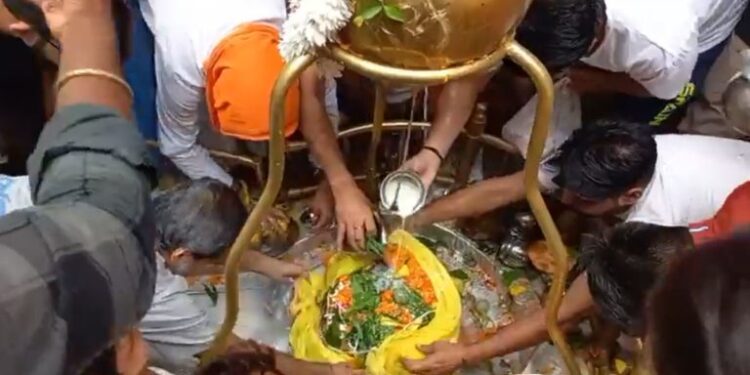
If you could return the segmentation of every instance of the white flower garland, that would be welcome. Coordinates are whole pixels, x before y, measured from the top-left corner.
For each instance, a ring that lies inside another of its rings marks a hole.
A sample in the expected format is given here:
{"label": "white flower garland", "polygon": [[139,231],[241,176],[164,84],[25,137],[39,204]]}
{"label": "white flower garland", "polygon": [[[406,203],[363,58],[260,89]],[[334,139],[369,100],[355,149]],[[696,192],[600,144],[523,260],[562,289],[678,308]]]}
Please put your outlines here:
{"label": "white flower garland", "polygon": [[[311,53],[331,42],[335,42],[338,32],[346,26],[353,16],[352,5],[348,0],[290,0],[291,13],[283,25],[279,47],[282,57],[288,62],[298,57]],[[339,63],[324,58],[318,60],[318,68],[326,78],[339,77],[343,68]]]}

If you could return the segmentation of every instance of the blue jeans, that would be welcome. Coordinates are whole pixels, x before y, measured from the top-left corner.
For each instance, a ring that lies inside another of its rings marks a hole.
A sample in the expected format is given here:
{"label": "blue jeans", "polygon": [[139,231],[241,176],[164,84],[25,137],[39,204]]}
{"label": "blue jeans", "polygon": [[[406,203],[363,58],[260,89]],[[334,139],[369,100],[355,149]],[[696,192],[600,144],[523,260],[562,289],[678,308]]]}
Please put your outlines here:
{"label": "blue jeans", "polygon": [[[728,44],[731,38],[727,39],[698,56],[690,81],[676,97],[670,100],[654,98],[645,98],[621,95],[617,98],[618,108],[616,116],[634,122],[645,122],[655,127],[659,127],[679,113],[682,109],[699,95],[704,94],[705,83],[708,73]],[[656,128],[657,133],[666,129]]]}

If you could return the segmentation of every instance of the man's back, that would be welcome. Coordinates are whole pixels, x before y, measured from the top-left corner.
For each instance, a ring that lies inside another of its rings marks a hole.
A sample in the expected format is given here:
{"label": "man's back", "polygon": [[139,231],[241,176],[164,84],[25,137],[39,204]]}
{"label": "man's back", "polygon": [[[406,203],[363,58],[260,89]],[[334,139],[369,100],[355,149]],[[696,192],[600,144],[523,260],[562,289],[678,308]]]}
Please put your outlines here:
{"label": "man's back", "polygon": [[627,221],[638,221],[666,226],[684,226],[714,216],[733,190],[750,179],[750,143],[742,141],[697,135],[662,135],[656,137],[658,156],[654,176],[644,192],[643,196],[627,215]]}

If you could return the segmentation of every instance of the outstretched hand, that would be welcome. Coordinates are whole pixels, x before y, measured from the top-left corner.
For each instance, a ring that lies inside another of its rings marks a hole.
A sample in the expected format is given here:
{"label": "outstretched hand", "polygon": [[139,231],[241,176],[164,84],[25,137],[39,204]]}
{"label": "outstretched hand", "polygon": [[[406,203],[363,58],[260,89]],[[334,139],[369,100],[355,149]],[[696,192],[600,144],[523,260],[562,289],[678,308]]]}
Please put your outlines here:
{"label": "outstretched hand", "polygon": [[339,248],[343,248],[345,242],[354,249],[364,249],[366,237],[369,234],[375,233],[376,227],[374,216],[370,202],[361,190],[354,183],[353,185],[334,190],[335,207],[336,219],[338,228],[337,241]]}
{"label": "outstretched hand", "polygon": [[423,346],[418,349],[426,355],[425,359],[419,360],[404,359],[403,362],[406,368],[411,372],[416,374],[435,375],[451,374],[460,368],[464,364],[466,348],[463,344],[456,344],[445,341],[440,341],[430,345]]}

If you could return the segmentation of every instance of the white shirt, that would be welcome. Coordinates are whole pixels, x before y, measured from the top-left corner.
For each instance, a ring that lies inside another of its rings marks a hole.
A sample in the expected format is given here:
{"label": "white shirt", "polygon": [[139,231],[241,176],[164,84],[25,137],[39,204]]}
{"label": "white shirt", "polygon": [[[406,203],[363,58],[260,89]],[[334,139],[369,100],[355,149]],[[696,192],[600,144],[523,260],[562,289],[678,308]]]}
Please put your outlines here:
{"label": "white shirt", "polygon": [[606,0],[607,25],[605,35],[599,47],[589,56],[581,60],[586,64],[613,72],[625,73],[645,87],[653,96],[663,99],[671,99],[677,96],[690,79],[699,53],[706,51],[731,36],[734,28],[739,21],[742,11],[747,4],[746,0]]}
{"label": "white shirt", "polygon": [[[639,201],[623,218],[627,221],[636,221],[667,226],[683,226],[709,218],[716,214],[730,193],[737,187],[750,180],[750,142],[696,135],[660,135],[655,137],[658,155],[653,178]],[[540,184],[544,191],[551,192],[558,188],[551,180],[559,172],[546,163],[577,128],[581,128],[580,111],[580,101],[577,95],[567,90],[563,82],[555,85],[556,97],[550,131],[544,150],[539,174]],[[513,144],[525,158],[537,101],[536,95],[503,128],[502,137]]]}
{"label": "white shirt", "polygon": [[[156,102],[159,125],[160,150],[175,163],[179,169],[192,179],[207,177],[216,179],[228,185],[232,185],[232,178],[211,158],[206,149],[199,144],[200,121],[207,121],[208,117],[205,102],[205,78],[203,70],[204,63],[219,43],[238,26],[252,22],[262,22],[280,28],[286,18],[286,5],[284,0],[139,0],[145,20],[155,37],[155,68],[157,84]],[[338,120],[338,110],[335,98],[335,85],[327,84],[326,102],[327,110],[333,122]]]}
{"label": "white shirt", "polygon": [[156,253],[157,273],[155,291],[151,306],[146,314],[140,322],[139,328],[144,338],[150,344],[152,360],[165,367],[184,370],[194,369],[196,365],[193,356],[207,349],[212,341],[217,328],[209,318],[207,312],[197,305],[191,296],[187,280],[183,277],[175,274],[168,269],[162,256]]}
{"label": "white shirt", "polygon": [[[542,162],[539,173],[539,180],[542,190],[550,193],[558,188],[552,181],[557,172],[549,166],[546,162],[553,157],[562,144],[567,140],[574,130],[581,127],[581,104],[579,95],[567,88],[567,80],[563,79],[555,83],[554,90],[554,106],[547,138],[542,157]],[[505,125],[502,130],[502,138],[515,146],[523,157],[527,157],[527,150],[535,117],[538,100],[539,96],[535,95]]]}
{"label": "white shirt", "polygon": [[626,221],[637,221],[665,226],[683,226],[710,218],[716,214],[732,191],[742,184],[750,180],[750,143],[737,140],[695,135],[656,135],[658,154],[654,175],[640,200],[625,216]]}
{"label": "white shirt", "polygon": [[0,175],[0,216],[5,215],[11,212],[33,206],[33,201],[32,201],[28,176],[21,176],[15,177],[4,175]]}

